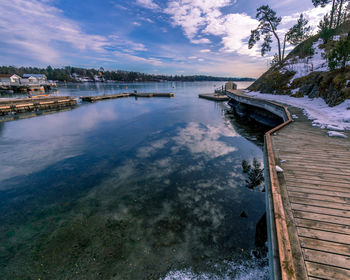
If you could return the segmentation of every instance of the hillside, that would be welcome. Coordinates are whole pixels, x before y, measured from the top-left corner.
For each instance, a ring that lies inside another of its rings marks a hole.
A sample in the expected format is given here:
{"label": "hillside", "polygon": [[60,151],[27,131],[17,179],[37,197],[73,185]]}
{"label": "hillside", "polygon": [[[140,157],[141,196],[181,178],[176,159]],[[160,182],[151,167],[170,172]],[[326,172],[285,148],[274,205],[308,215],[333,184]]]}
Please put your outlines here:
{"label": "hillside", "polygon": [[328,66],[328,61],[327,56],[334,48],[340,39],[346,39],[350,30],[350,22],[346,22],[337,29],[332,37],[325,44],[318,34],[306,40],[296,47],[286,58],[283,65],[274,65],[247,89],[253,91],[258,91],[262,93],[268,93],[300,97],[307,96],[311,98],[322,97],[329,106],[335,106],[350,98],[350,66],[348,62],[346,68],[331,70]]}

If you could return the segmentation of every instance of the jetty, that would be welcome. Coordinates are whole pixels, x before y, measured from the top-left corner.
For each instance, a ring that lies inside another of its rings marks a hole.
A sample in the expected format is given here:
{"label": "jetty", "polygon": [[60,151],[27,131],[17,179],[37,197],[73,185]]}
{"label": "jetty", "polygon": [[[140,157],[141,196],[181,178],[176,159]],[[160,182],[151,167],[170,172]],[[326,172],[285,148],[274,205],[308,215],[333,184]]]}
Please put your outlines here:
{"label": "jetty", "polygon": [[[350,147],[349,140],[345,138],[329,137],[326,130],[311,126],[311,121],[304,116],[301,110],[269,101],[245,95],[243,91],[233,90],[226,90],[226,94],[230,99],[254,108],[263,109],[281,118],[281,123],[269,131],[265,135],[264,164],[267,212],[268,238],[271,279],[350,279]],[[298,117],[292,120],[291,113]]]}
{"label": "jetty", "polygon": [[229,97],[227,95],[223,94],[219,94],[213,93],[215,94],[199,94],[198,97],[201,98],[209,100],[222,102],[223,101],[228,101],[229,99]]}
{"label": "jetty", "polygon": [[130,93],[112,94],[108,95],[90,96],[80,96],[81,100],[85,102],[94,102],[102,100],[113,99],[128,97],[132,97],[131,96],[138,98],[136,97],[148,97],[146,98],[153,97],[174,97],[174,93],[141,93],[133,92],[135,93]]}
{"label": "jetty", "polygon": [[0,98],[0,116],[10,115],[27,112],[46,110],[55,110],[67,107],[77,106],[77,99],[67,96],[61,97],[51,97],[29,98]]}

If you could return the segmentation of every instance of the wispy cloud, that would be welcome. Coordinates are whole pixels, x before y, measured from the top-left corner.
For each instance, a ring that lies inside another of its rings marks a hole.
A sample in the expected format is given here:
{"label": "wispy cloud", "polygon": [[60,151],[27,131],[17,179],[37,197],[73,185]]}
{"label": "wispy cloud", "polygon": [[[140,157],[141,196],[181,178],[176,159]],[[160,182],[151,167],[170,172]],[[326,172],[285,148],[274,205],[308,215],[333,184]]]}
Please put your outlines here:
{"label": "wispy cloud", "polygon": [[159,8],[158,4],[157,4],[151,0],[137,0],[136,3],[143,7],[150,9],[157,9]]}
{"label": "wispy cloud", "polygon": [[246,42],[243,41],[250,35],[250,30],[254,28],[257,24],[256,20],[245,14],[231,14],[223,15],[220,9],[235,4],[230,0],[207,1],[191,0],[171,0],[168,4],[168,6],[165,12],[171,15],[172,23],[175,26],[181,26],[186,36],[191,42],[196,44],[205,43],[210,43],[210,39],[204,38],[212,35],[221,37],[221,42],[223,46],[222,50],[229,52],[236,52],[240,54],[246,54],[250,53],[255,55],[254,51],[250,52],[242,48],[246,48]]}
{"label": "wispy cloud", "polygon": [[55,42],[62,42],[69,43],[71,47],[80,50],[92,50],[96,52],[104,52],[109,43],[105,36],[87,34],[82,30],[78,24],[73,21],[66,18],[61,10],[49,5],[48,1],[30,0],[1,0],[0,5],[0,35],[3,44],[7,44],[18,51],[18,55],[25,53],[28,57],[32,56],[35,59],[47,63],[54,63],[61,59],[62,55],[58,47],[55,47]]}

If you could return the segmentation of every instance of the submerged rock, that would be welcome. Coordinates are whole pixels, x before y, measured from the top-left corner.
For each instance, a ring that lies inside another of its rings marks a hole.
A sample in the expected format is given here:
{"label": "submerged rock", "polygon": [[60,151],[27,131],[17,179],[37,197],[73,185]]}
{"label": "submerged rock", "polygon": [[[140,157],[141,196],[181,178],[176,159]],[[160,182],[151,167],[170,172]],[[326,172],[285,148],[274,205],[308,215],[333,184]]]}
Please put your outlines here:
{"label": "submerged rock", "polygon": [[246,212],[244,211],[242,211],[240,215],[240,217],[244,218],[248,218],[248,216]]}

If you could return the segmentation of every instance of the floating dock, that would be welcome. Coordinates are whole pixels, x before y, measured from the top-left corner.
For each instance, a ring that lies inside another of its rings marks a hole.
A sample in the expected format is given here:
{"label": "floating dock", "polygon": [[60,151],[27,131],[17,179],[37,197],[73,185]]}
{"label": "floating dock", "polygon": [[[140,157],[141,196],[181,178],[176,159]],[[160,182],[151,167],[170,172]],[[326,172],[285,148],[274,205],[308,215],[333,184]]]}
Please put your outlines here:
{"label": "floating dock", "polygon": [[0,115],[7,115],[27,112],[45,110],[54,110],[67,107],[71,107],[77,105],[77,100],[71,97],[52,97],[30,98],[8,98],[0,99]]}
{"label": "floating dock", "polygon": [[[349,140],[345,138],[329,137],[326,130],[311,126],[311,121],[306,118],[300,110],[283,106],[277,103],[247,96],[242,91],[228,90],[227,95],[235,101],[262,108],[283,118],[283,123],[266,133],[265,138],[265,180],[267,207],[269,247],[271,270],[271,279],[350,279],[350,147]],[[298,117],[295,121],[291,118],[289,110]]]}
{"label": "floating dock", "polygon": [[85,102],[94,102],[102,100],[113,99],[128,97],[132,97],[130,96],[137,97],[174,97],[174,93],[123,93],[121,94],[102,95],[98,96],[80,96],[81,100]]}
{"label": "floating dock", "polygon": [[97,96],[80,96],[81,100],[85,102],[94,102],[102,100],[113,99],[128,97],[131,95],[128,93],[124,93],[122,94],[105,95]]}
{"label": "floating dock", "polygon": [[201,98],[214,101],[228,101],[229,99],[230,98],[226,95],[224,95],[220,94],[220,95],[214,93],[212,94],[198,94],[199,98]]}

